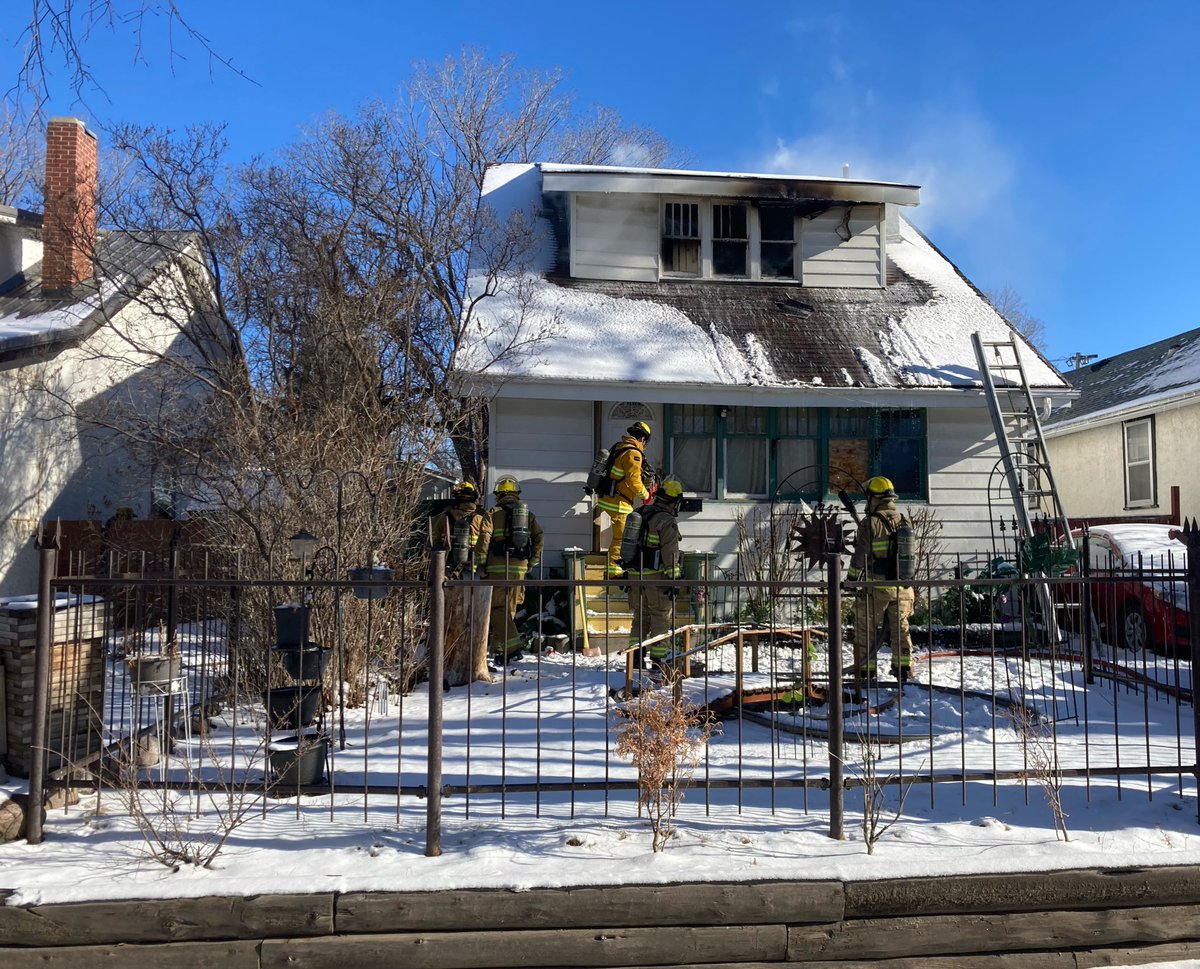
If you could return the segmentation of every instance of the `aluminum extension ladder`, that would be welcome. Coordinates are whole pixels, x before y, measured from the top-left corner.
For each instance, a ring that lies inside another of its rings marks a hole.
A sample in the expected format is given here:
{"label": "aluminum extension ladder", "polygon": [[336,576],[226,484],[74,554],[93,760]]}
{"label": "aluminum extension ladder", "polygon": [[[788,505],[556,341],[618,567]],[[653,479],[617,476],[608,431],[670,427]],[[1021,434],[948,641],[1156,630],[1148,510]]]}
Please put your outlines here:
{"label": "aluminum extension ladder", "polygon": [[[1006,340],[984,340],[977,331],[972,339],[982,382],[1021,539],[1033,535],[1033,519],[1037,514],[1055,519],[1063,543],[1073,548],[1075,544],[1051,466],[1039,415],[1022,361],[1016,335],[1011,333]],[[1048,584],[1037,583],[1037,593],[1051,640],[1056,643],[1061,638]]]}

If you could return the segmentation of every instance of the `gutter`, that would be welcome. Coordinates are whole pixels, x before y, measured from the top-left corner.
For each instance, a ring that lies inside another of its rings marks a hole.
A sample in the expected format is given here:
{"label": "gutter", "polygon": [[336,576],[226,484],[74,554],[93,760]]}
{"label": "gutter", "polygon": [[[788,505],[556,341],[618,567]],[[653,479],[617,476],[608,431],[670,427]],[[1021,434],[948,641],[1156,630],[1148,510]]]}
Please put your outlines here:
{"label": "gutter", "polygon": [[1144,398],[1134,403],[1118,405],[1065,421],[1043,426],[1043,433],[1046,438],[1060,437],[1084,429],[1114,424],[1159,412],[1178,409],[1185,406],[1200,404],[1200,383],[1195,383],[1182,390],[1166,393],[1157,397]]}

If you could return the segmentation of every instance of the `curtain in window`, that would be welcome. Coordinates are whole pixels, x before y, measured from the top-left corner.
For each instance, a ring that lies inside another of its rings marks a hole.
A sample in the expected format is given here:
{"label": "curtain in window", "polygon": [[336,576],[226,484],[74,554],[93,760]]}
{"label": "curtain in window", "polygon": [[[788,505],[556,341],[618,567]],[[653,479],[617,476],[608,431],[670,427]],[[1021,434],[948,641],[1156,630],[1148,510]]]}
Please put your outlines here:
{"label": "curtain in window", "polygon": [[713,439],[705,437],[677,437],[672,440],[672,474],[683,483],[685,491],[700,493],[712,493],[714,489],[713,484]]}

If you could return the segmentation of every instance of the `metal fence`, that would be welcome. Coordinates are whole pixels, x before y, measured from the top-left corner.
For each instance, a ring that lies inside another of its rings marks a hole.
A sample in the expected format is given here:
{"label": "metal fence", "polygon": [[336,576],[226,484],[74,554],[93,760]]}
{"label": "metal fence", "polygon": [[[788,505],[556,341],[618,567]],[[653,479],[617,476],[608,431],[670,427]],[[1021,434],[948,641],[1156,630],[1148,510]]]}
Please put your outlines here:
{"label": "metal fence", "polygon": [[[449,686],[444,677],[449,622],[478,634],[484,613],[460,608],[471,590],[489,586],[496,594],[515,583],[446,579],[438,555],[427,575],[347,582],[310,573],[302,579],[247,579],[228,566],[216,576],[208,562],[55,577],[54,550],[45,550],[39,600],[33,718],[32,798],[61,785],[85,788],[99,797],[135,791],[221,792],[256,811],[361,811],[363,820],[425,812],[427,853],[440,853],[444,818],[638,816],[639,777],[615,741],[639,699],[664,694],[711,732],[685,782],[692,811],[764,810],[829,816],[829,834],[841,837],[848,791],[908,803],[997,801],[1005,789],[1106,788],[1147,797],[1192,786],[1197,775],[1197,719],[1191,674],[1200,640],[1189,605],[1198,580],[1172,563],[1148,563],[1052,579],[985,571],[917,583],[912,678],[904,685],[886,671],[892,646],[883,644],[877,673],[860,683],[849,674],[848,602],[876,584],[843,582],[837,558],[799,580],[692,579],[684,584],[691,615],[676,613],[668,662],[655,669],[627,650],[585,656],[567,618],[584,580],[546,577],[528,582],[528,651],[484,682]],[[1169,597],[1190,628],[1166,627],[1163,615],[1142,613],[1149,641],[1124,643],[1135,590],[1157,602]],[[85,628],[81,616],[97,602],[105,605],[101,628]],[[30,840],[41,839],[41,818],[31,811]],[[54,659],[65,648],[87,660]]]}

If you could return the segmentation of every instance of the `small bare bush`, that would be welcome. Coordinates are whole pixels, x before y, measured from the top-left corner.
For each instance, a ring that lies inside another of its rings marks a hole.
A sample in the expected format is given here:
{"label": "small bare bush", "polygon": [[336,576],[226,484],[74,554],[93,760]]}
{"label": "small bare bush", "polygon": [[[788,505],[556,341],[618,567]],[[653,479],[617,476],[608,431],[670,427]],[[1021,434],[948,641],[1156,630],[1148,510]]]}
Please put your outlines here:
{"label": "small bare bush", "polygon": [[617,728],[617,754],[628,758],[638,771],[639,805],[646,809],[651,824],[653,852],[662,852],[673,831],[672,822],[713,728],[697,707],[677,693],[671,683],[664,689],[641,693],[625,704],[619,715],[624,718]]}
{"label": "small bare bush", "polygon": [[1021,734],[1026,758],[1026,768],[1023,772],[1023,780],[1033,780],[1041,789],[1052,814],[1057,839],[1069,842],[1069,835],[1065,823],[1066,815],[1062,802],[1062,790],[1063,778],[1050,723],[1027,703],[1019,702],[1012,707],[1011,718],[1015,729]]}

